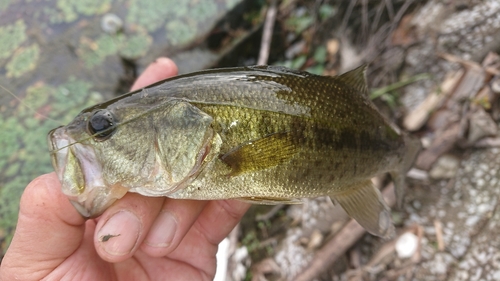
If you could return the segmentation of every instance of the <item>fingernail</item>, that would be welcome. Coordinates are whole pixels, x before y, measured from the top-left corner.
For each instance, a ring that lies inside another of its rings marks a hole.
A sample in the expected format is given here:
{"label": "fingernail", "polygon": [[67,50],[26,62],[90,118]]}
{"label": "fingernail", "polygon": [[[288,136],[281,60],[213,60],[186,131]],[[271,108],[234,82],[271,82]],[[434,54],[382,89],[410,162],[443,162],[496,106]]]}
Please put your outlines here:
{"label": "fingernail", "polygon": [[177,222],[174,216],[169,211],[161,212],[152,226],[146,239],[145,238],[145,243],[150,246],[155,247],[168,247],[171,243],[174,237],[176,230],[177,226]]}
{"label": "fingernail", "polygon": [[168,58],[164,57],[160,57],[156,59],[156,62],[162,64],[172,64],[172,60]]}
{"label": "fingernail", "polygon": [[101,246],[108,254],[116,256],[122,256],[130,253],[136,244],[140,233],[141,224],[138,218],[132,213],[128,211],[120,211],[113,215],[103,226],[98,233],[98,238]]}

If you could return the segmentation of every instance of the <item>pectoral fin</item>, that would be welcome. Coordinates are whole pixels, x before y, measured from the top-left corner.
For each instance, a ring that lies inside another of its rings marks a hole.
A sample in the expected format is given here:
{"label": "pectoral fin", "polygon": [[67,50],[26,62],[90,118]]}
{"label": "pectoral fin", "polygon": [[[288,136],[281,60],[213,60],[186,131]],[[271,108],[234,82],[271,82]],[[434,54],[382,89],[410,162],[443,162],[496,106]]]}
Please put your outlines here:
{"label": "pectoral fin", "polygon": [[297,147],[293,142],[291,134],[287,132],[282,132],[269,135],[263,138],[247,142],[231,150],[219,158],[231,168],[230,176],[232,176],[247,172],[266,169],[287,162],[297,151]]}
{"label": "pectoral fin", "polygon": [[254,204],[271,205],[284,204],[300,204],[303,202],[299,199],[293,198],[281,198],[261,197],[245,197],[243,198],[238,198],[239,201],[241,201]]}
{"label": "pectoral fin", "polygon": [[379,190],[375,188],[370,180],[367,180],[350,186],[345,192],[338,194],[332,195],[330,199],[337,201],[347,213],[369,232],[374,235],[386,238],[393,236],[395,231],[391,218],[390,210],[383,199]]}

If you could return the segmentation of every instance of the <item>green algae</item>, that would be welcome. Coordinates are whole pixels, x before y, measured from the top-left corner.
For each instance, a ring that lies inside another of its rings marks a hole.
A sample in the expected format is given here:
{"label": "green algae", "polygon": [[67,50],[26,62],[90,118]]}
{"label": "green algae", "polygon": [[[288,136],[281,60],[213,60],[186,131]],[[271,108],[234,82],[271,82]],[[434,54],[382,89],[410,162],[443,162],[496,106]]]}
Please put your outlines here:
{"label": "green algae", "polygon": [[146,33],[137,33],[139,34],[134,34],[130,36],[123,36],[120,42],[120,50],[119,52],[122,57],[129,59],[137,59],[145,55],[148,51],[154,39]]}
{"label": "green algae", "polygon": [[[106,73],[106,81],[102,81],[101,68],[115,70],[120,57],[137,61],[141,69],[161,51],[169,51],[172,44],[189,44],[189,40],[202,38],[220,16],[242,0],[189,0],[183,1],[163,0],[83,0],[26,0],[20,1],[0,0],[0,10],[3,20],[0,30],[0,69],[5,74],[0,80],[3,86],[8,86],[29,108],[0,92],[0,130],[7,133],[0,134],[0,206],[0,245],[4,251],[11,238],[2,241],[4,235],[11,236],[16,223],[20,197],[26,185],[38,175],[52,171],[45,137],[50,129],[69,122],[85,107],[102,101],[101,94],[92,90],[93,85],[98,89],[111,93],[118,82],[119,74]],[[105,34],[100,27],[101,16],[107,12],[114,13],[124,21],[124,28],[116,34]],[[45,120],[43,115],[58,121]],[[19,10],[26,13],[20,18]]]}
{"label": "green algae", "polygon": [[20,49],[16,52],[12,58],[6,66],[7,73],[7,77],[11,78],[12,77],[19,77],[28,72],[34,70],[36,66],[39,59],[40,53],[40,48],[36,43],[28,47]]}
{"label": "green algae", "polygon": [[33,110],[41,111],[43,107],[48,106],[49,117],[59,120],[63,123],[67,123],[75,117],[83,108],[102,101],[102,96],[91,89],[93,84],[71,77],[64,83],[57,87],[44,84],[40,82],[27,88],[26,93],[17,107],[13,116],[6,116],[6,114],[0,114],[0,131],[9,133],[0,134],[0,182],[0,230],[7,230],[8,235],[5,244],[9,244],[13,232],[11,230],[16,224],[20,198],[23,191],[27,184],[37,176],[53,171],[46,142],[46,135],[48,131],[59,125],[51,120],[41,118]]}
{"label": "green algae", "polygon": [[88,68],[92,68],[101,64],[108,56],[119,55],[124,58],[131,59],[137,59],[146,54],[152,45],[153,38],[145,32],[139,32],[134,34],[126,35],[122,33],[116,35],[102,34],[96,39],[92,40],[88,38],[81,40],[81,44],[77,52],[78,55]]}
{"label": "green algae", "polygon": [[196,19],[197,22],[202,23],[203,23],[210,19],[213,15],[217,14],[217,6],[214,2],[210,1],[201,1],[198,3],[192,3],[187,10],[186,16],[187,18]]}
{"label": "green algae", "polygon": [[177,14],[182,11],[178,7],[184,7],[184,3],[187,1],[163,0],[154,0],[148,1],[134,0],[130,0],[130,8],[126,18],[127,23],[141,26],[150,32],[154,32],[162,26],[170,14],[171,15]]}
{"label": "green algae", "polygon": [[93,40],[89,38],[82,38],[80,41],[80,48],[76,50],[78,55],[88,68],[92,68],[102,63],[106,57],[117,53],[119,49],[119,43],[116,38],[110,35],[106,34],[101,34],[97,39]]}
{"label": "green algae", "polygon": [[26,23],[22,20],[18,20],[13,24],[0,27],[0,59],[6,58],[11,56],[14,51],[20,47],[23,42],[27,40],[26,31]]}
{"label": "green algae", "polygon": [[10,4],[11,4],[12,0],[0,0],[0,12],[2,12],[7,9]]}
{"label": "green algae", "polygon": [[79,14],[87,16],[97,15],[102,14],[106,12],[110,9],[111,5],[111,0],[57,0],[57,8],[62,12],[63,18],[65,22],[72,22],[78,19]]}
{"label": "green algae", "polygon": [[172,45],[184,45],[196,38],[197,33],[196,29],[192,28],[190,25],[185,22],[181,21],[172,21],[168,23],[165,28],[166,30],[167,41]]}

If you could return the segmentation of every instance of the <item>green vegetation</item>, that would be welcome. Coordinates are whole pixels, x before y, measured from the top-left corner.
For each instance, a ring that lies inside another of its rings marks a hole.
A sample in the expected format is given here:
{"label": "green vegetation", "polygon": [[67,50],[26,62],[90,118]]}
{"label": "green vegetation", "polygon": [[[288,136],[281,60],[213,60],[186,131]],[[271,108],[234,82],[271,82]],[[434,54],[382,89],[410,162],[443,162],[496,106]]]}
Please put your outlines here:
{"label": "green vegetation", "polygon": [[20,47],[23,42],[27,39],[26,32],[26,25],[23,20],[18,20],[13,24],[0,27],[0,59],[6,58],[10,57],[13,52]]}
{"label": "green vegetation", "polygon": [[399,96],[398,92],[396,90],[403,87],[420,80],[430,79],[432,77],[426,73],[422,73],[402,80],[397,82],[378,89],[373,90],[370,95],[370,99],[380,98],[389,105],[392,109],[396,108],[398,104],[397,100]]}
{"label": "green vegetation", "polygon": [[0,131],[9,133],[0,134],[0,176],[1,180],[0,185],[0,230],[10,234],[3,243],[10,243],[12,229],[16,224],[20,197],[25,186],[35,177],[52,171],[49,155],[47,151],[46,136],[47,132],[58,125],[51,120],[41,117],[34,110],[55,119],[60,119],[61,123],[67,123],[78,114],[81,109],[101,101],[100,94],[91,91],[91,84],[71,77],[67,82],[57,87],[46,85],[42,83],[35,84],[26,90],[26,94],[21,100],[23,104],[18,104],[13,116],[0,111]]}
{"label": "green vegetation", "polygon": [[37,63],[40,56],[40,48],[36,43],[26,48],[20,49],[16,52],[12,58],[6,66],[7,73],[7,77],[11,78],[12,77],[19,77],[28,72],[35,69]]}
{"label": "green vegetation", "polygon": [[111,0],[58,0],[57,7],[62,13],[63,18],[65,22],[70,22],[74,21],[78,19],[78,15],[81,14],[86,16],[90,16],[104,13],[110,9],[111,4]]}

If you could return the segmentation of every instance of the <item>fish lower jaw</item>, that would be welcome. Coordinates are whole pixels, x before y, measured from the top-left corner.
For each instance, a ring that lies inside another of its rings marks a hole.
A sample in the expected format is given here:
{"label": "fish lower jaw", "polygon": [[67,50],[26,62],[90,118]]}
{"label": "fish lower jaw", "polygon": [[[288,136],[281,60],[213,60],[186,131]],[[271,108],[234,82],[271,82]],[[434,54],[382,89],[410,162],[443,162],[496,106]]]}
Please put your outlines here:
{"label": "fish lower jaw", "polygon": [[110,206],[117,200],[123,197],[129,190],[129,189],[119,184],[115,184],[108,187],[106,186],[93,186],[90,191],[77,196],[67,196],[72,204],[82,216],[89,218],[96,217],[100,215]]}

